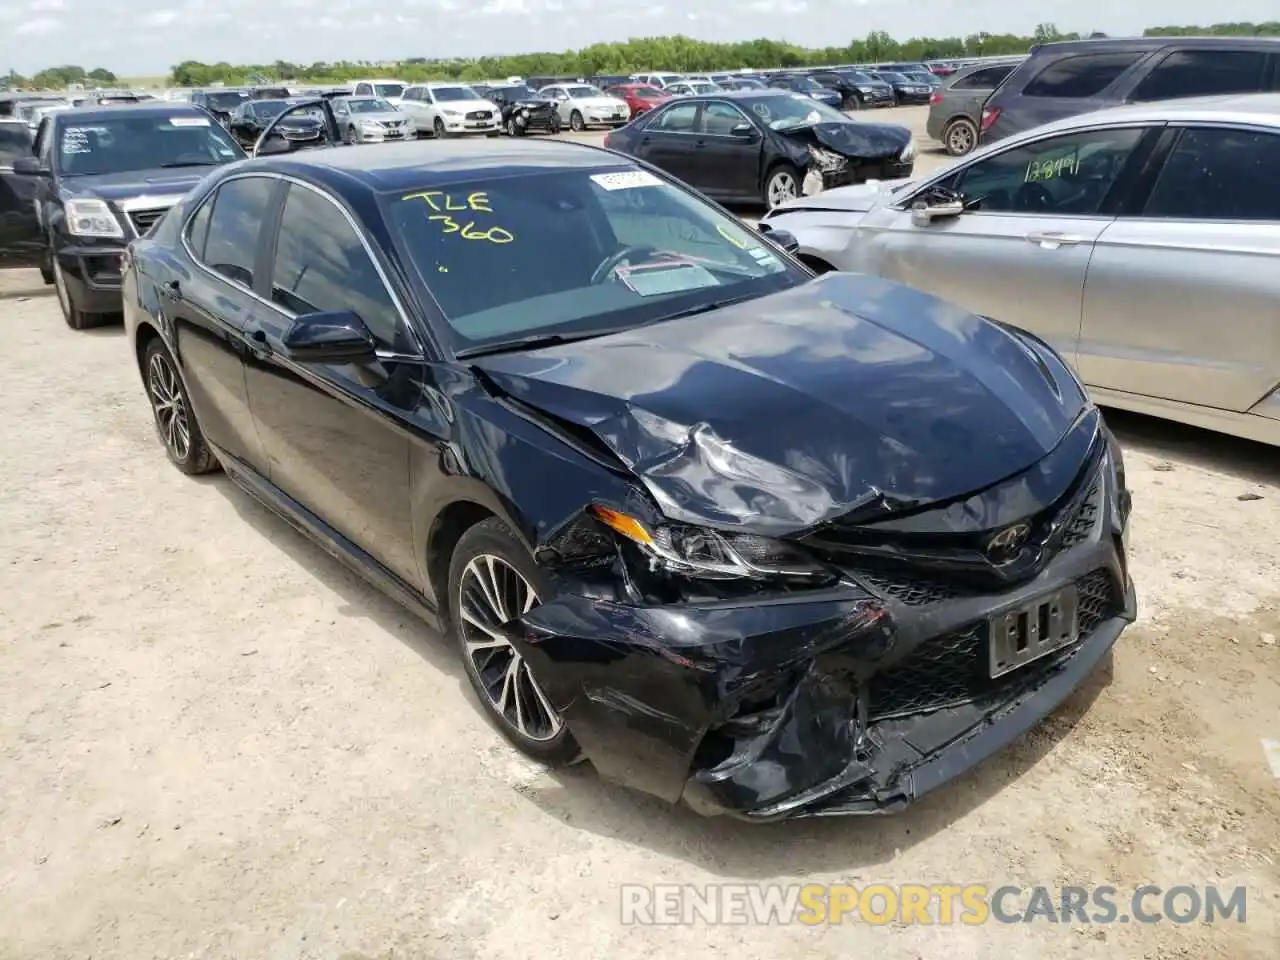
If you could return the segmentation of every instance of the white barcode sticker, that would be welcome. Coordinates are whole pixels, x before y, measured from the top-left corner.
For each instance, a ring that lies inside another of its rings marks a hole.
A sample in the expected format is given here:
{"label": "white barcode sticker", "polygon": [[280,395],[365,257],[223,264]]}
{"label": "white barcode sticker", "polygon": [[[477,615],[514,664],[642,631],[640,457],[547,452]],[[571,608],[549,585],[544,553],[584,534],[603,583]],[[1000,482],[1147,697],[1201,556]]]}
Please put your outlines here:
{"label": "white barcode sticker", "polygon": [[643,187],[663,186],[663,181],[646,171],[636,170],[616,173],[597,174],[591,176],[592,181],[604,189],[610,191]]}
{"label": "white barcode sticker", "polygon": [[206,127],[210,126],[210,122],[207,118],[191,116],[182,116],[178,117],[169,117],[170,124],[175,127]]}

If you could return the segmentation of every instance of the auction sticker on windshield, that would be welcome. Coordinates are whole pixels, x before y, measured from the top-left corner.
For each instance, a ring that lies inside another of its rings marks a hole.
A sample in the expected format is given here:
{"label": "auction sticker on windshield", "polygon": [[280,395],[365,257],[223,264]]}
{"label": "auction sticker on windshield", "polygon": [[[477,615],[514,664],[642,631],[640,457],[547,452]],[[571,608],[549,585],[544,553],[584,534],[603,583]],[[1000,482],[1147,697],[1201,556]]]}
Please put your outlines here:
{"label": "auction sticker on windshield", "polygon": [[605,190],[612,191],[642,187],[664,186],[662,180],[646,171],[636,170],[623,172],[592,175],[590,179]]}
{"label": "auction sticker on windshield", "polygon": [[207,127],[211,124],[208,119],[200,117],[182,116],[178,117],[170,117],[168,121],[172,127]]}

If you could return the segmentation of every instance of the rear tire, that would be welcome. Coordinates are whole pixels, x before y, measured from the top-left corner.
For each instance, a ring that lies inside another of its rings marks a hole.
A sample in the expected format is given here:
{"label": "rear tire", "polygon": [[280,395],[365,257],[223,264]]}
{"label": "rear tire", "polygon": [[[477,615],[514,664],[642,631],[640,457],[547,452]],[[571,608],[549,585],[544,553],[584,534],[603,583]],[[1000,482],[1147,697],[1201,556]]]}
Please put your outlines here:
{"label": "rear tire", "polygon": [[143,375],[145,388],[151,405],[158,436],[171,462],[184,474],[197,475],[211,472],[219,467],[218,461],[205,440],[176,364],[164,343],[159,337],[154,337],[146,348],[143,361]]}
{"label": "rear tire", "polygon": [[944,129],[942,139],[943,146],[949,155],[955,157],[963,156],[973,151],[977,144],[978,138],[978,128],[968,117],[961,117],[950,121]]}
{"label": "rear tire", "polygon": [[537,565],[524,545],[501,519],[492,517],[470,528],[461,536],[450,562],[448,594],[448,628],[461,654],[465,672],[491,723],[515,748],[533,760],[555,767],[569,765],[581,756],[580,748],[560,716],[550,705],[529,668],[515,648],[485,628],[519,616],[553,594],[551,580]]}

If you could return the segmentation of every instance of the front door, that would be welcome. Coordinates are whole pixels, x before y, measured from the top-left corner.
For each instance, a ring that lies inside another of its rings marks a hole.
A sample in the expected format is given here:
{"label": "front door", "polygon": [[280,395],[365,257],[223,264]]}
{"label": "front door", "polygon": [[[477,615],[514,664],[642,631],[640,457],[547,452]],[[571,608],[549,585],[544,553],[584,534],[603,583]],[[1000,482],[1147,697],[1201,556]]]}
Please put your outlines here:
{"label": "front door", "polygon": [[174,333],[178,359],[191,400],[208,441],[265,476],[265,460],[249,407],[245,378],[245,359],[251,349],[250,332],[267,309],[252,292],[265,263],[259,228],[277,204],[280,180],[250,175],[227,180],[206,198],[185,227],[186,240],[200,269],[160,289],[162,307]]}
{"label": "front door", "polygon": [[694,103],[673,103],[660,110],[639,132],[635,148],[638,157],[697,188],[716,192],[718,188],[715,182],[707,183],[704,172],[698,168],[698,157],[693,145],[699,136],[698,129],[700,104]]}
{"label": "front door", "polygon": [[421,588],[420,566],[413,547],[410,492],[410,438],[390,414],[415,408],[421,396],[421,364],[387,360],[366,365],[296,364],[283,355],[282,340],[295,315],[322,311],[349,310],[358,314],[386,351],[416,352],[394,299],[354,226],[334,200],[312,187],[290,184],[279,222],[270,275],[256,286],[260,295],[274,304],[257,327],[258,349],[248,360],[246,374],[250,403],[268,458],[269,481],[413,587]]}
{"label": "front door", "polygon": [[1114,219],[1108,205],[1145,132],[1142,128],[1122,128],[1051,136],[974,161],[940,184],[961,193],[970,207],[966,213],[920,226],[913,222],[911,209],[884,208],[867,219],[865,241],[878,273],[939,296],[972,312],[1012,324],[1042,337],[1074,364],[1078,345],[1085,278],[1096,240]]}
{"label": "front door", "polygon": [[[696,139],[693,170],[697,186],[711,194],[710,184],[717,184],[716,192],[730,198],[758,198],[760,194],[760,167],[762,136],[753,122],[736,106],[723,102],[704,103],[699,126],[701,135]],[[732,133],[744,125],[750,127],[750,134]]]}
{"label": "front door", "polygon": [[43,178],[33,175],[15,173],[13,167],[15,160],[33,157],[32,138],[26,124],[17,122],[2,122],[0,126],[0,268],[37,266],[43,261],[46,246],[37,211],[38,188]]}
{"label": "front door", "polygon": [[1265,130],[1220,126],[1182,130],[1139,216],[1120,218],[1100,236],[1085,285],[1080,358],[1080,370],[1088,385],[1237,412],[1249,410],[1272,391],[1280,379],[1280,135]]}

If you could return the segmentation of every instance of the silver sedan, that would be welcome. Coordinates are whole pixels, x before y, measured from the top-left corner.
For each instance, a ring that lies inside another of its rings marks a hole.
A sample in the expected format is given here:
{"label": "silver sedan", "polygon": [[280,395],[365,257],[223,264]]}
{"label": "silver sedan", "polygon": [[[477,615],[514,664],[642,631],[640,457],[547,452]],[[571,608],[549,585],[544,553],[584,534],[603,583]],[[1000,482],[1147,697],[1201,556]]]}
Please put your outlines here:
{"label": "silver sedan", "polygon": [[379,97],[336,97],[331,104],[345,143],[383,142],[389,140],[404,140],[410,136],[411,130],[408,117],[393,104]]}
{"label": "silver sedan", "polygon": [[815,267],[875,274],[910,284],[977,312],[1038,334],[1072,362],[1097,402],[1280,445],[1280,94],[1254,94],[1132,105],[1058,121],[986,147],[924,179],[839,188],[786,203],[762,219],[762,228],[786,230],[799,239],[801,255]]}

